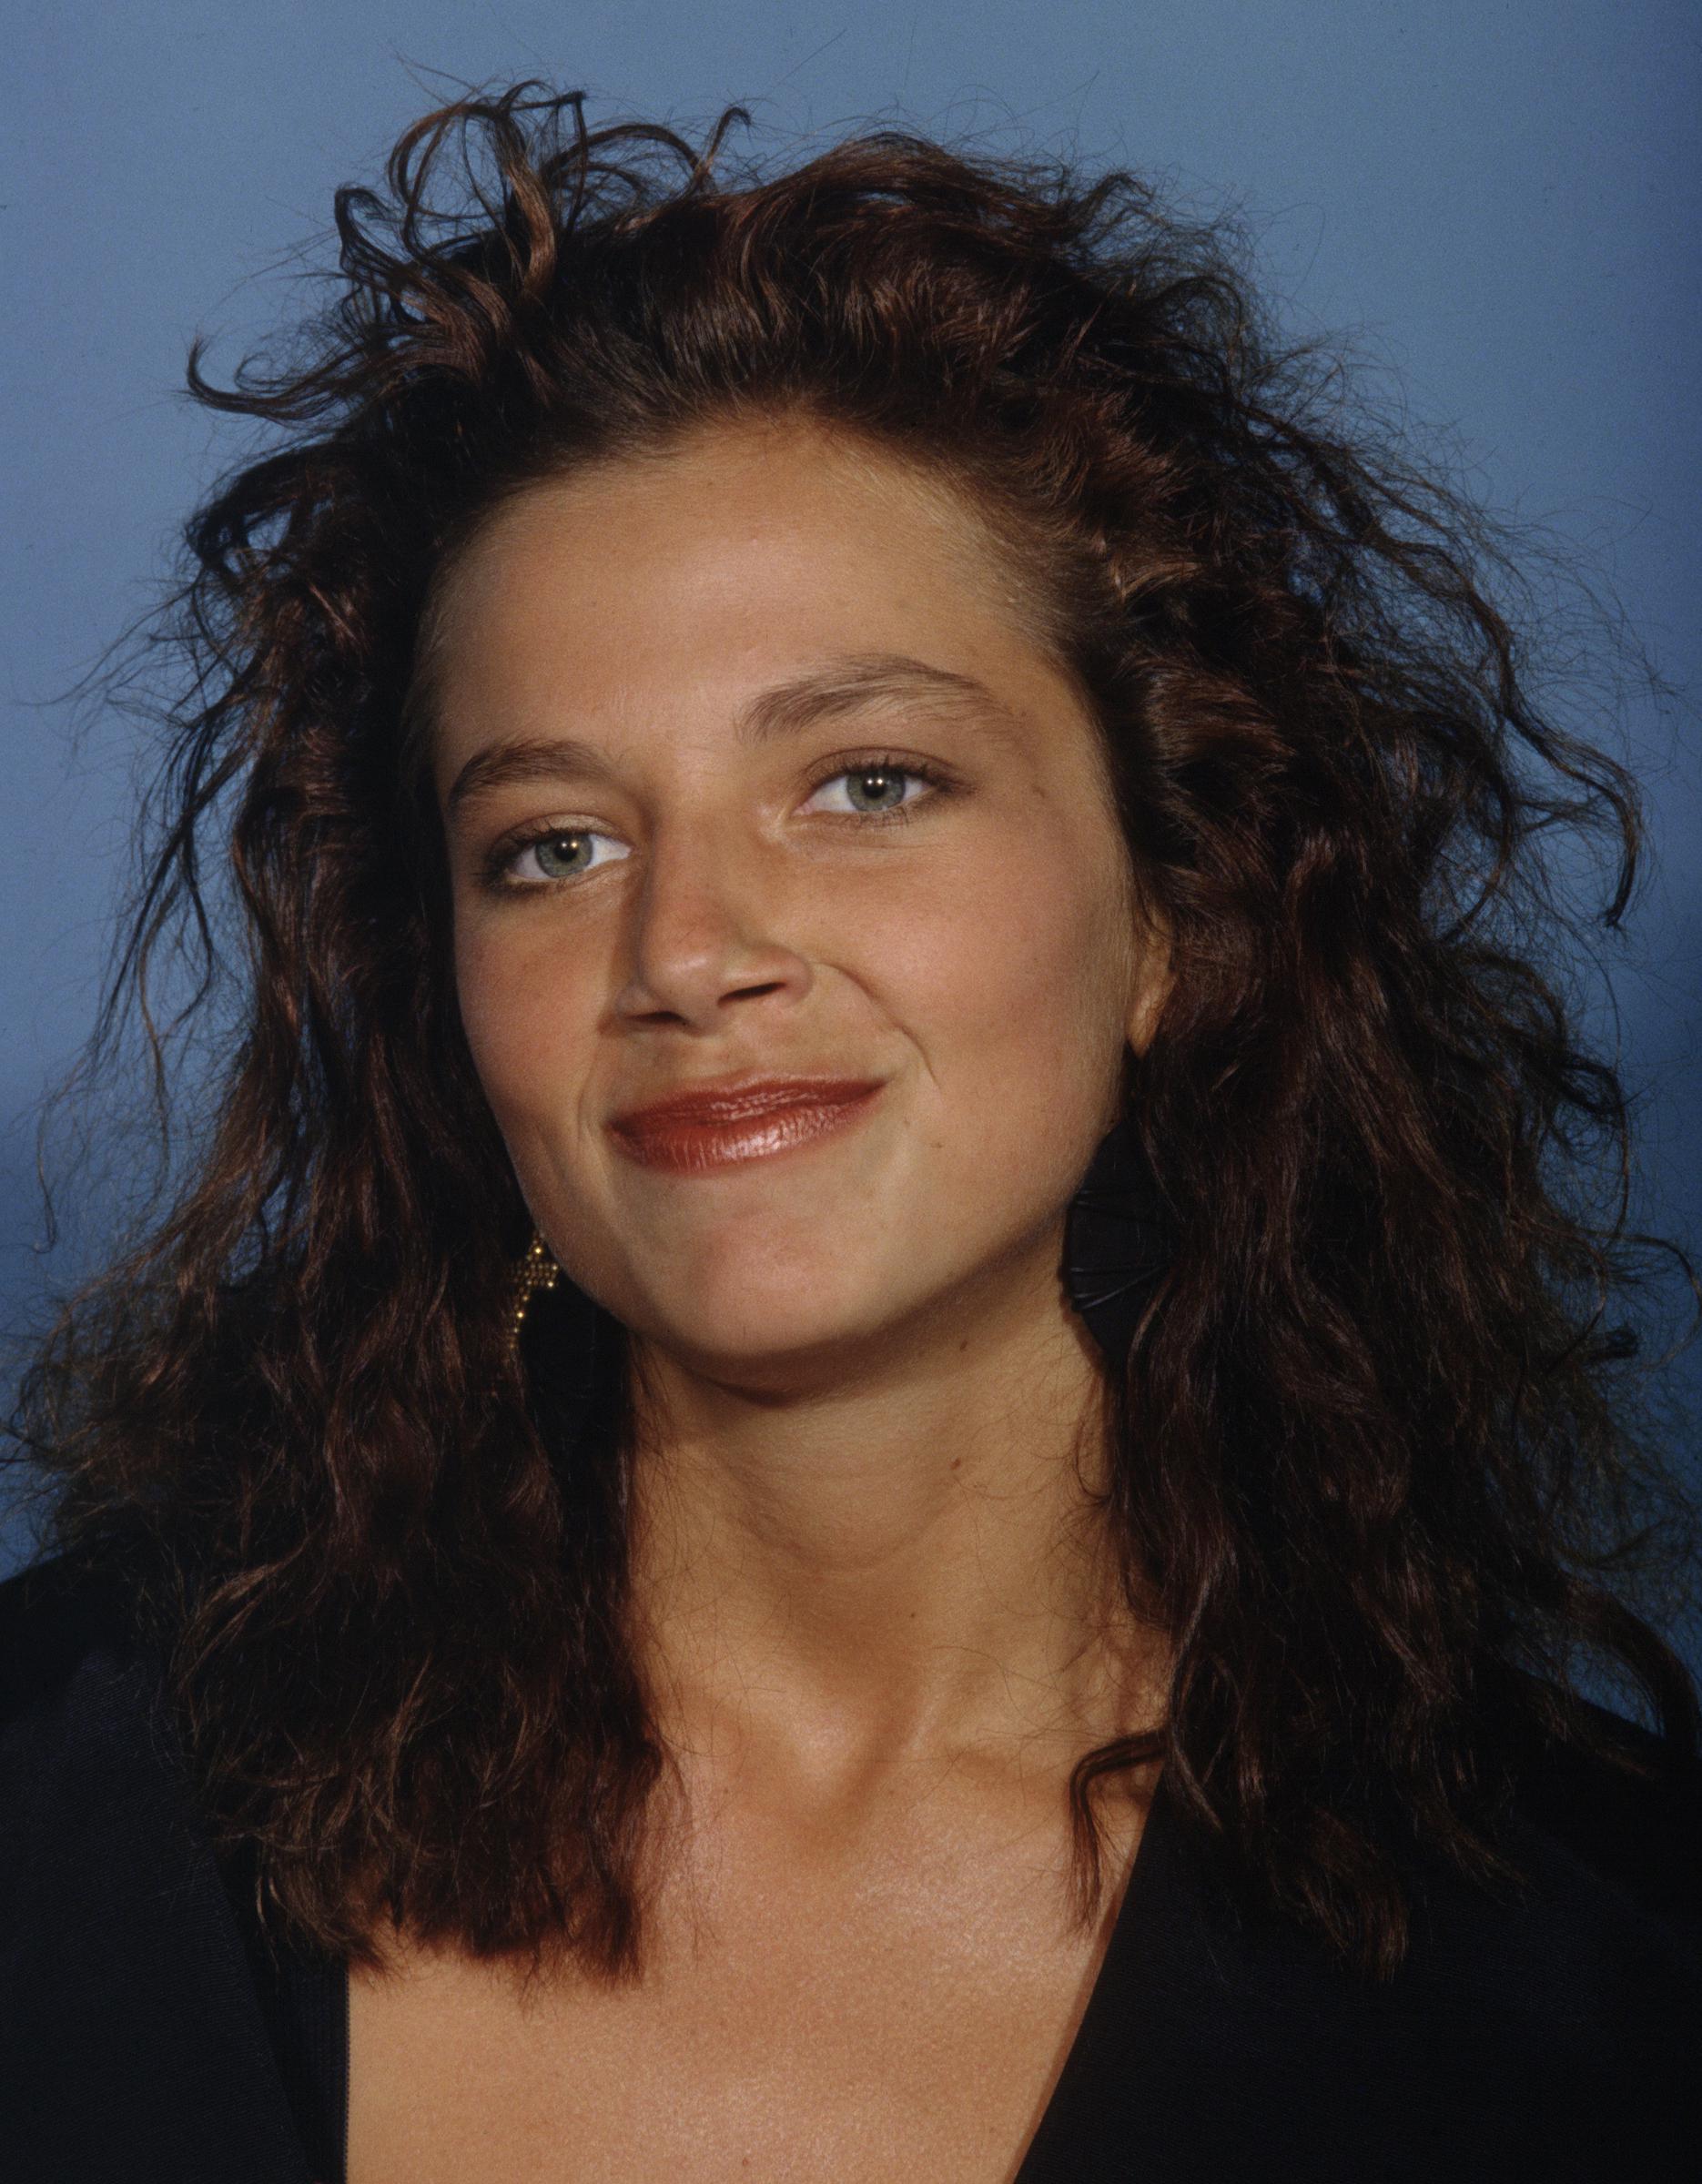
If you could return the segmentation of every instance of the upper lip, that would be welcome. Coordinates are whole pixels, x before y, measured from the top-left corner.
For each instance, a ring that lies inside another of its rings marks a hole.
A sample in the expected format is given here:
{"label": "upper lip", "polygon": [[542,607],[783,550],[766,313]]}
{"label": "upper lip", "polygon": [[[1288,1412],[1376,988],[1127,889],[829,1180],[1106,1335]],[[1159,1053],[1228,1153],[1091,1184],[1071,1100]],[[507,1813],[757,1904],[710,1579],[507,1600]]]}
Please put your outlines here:
{"label": "upper lip", "polygon": [[704,1081],[620,1112],[611,1117],[611,1127],[619,1129],[653,1127],[672,1123],[736,1123],[776,1109],[795,1107],[838,1104],[877,1088],[880,1079],[821,1076],[756,1077],[746,1075]]}

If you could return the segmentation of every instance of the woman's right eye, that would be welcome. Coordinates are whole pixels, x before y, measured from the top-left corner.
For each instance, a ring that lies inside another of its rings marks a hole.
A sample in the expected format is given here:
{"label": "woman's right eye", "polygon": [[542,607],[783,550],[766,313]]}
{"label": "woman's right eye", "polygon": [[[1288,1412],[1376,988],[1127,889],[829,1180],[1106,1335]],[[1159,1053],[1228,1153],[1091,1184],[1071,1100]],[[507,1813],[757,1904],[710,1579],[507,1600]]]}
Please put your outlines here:
{"label": "woman's right eye", "polygon": [[[630,853],[613,837],[589,828],[557,829],[527,839],[502,854],[498,866],[504,885],[535,886],[576,879]],[[596,855],[594,844],[604,844],[613,854]]]}

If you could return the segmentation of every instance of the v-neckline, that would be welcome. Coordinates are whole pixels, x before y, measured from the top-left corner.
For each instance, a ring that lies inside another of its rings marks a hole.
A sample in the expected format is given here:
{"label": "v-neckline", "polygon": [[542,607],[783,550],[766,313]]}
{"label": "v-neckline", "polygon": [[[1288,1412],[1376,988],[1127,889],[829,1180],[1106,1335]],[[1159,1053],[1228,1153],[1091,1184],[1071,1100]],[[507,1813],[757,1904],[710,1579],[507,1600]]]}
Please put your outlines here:
{"label": "v-neckline", "polygon": [[[1154,1838],[1171,1827],[1165,1773],[1160,1770],[1124,1883],[1120,1903],[1084,2008],[1041,2115],[1009,2184],[1073,2184],[1074,2171],[1059,2165],[1065,2148],[1079,2139],[1091,2112],[1096,2073],[1104,2066],[1135,1970],[1150,1901],[1162,1883],[1157,1877],[1166,1862]],[[333,2112],[339,2117],[339,2166],[333,2184],[347,2184],[350,2096],[349,1973],[345,1963],[334,1976],[336,2023],[331,2050],[341,2058]]]}
{"label": "v-neckline", "polygon": [[1124,2014],[1125,1999],[1136,1977],[1143,1936],[1167,1867],[1165,1841],[1173,1824],[1165,1770],[1160,1767],[1123,1886],[1121,1899],[1087,2001],[1049,2098],[1010,2184],[1079,2184],[1079,2171],[1068,2162],[1067,2148],[1079,2140],[1094,2109],[1094,2087],[1114,2045],[1114,2028]]}

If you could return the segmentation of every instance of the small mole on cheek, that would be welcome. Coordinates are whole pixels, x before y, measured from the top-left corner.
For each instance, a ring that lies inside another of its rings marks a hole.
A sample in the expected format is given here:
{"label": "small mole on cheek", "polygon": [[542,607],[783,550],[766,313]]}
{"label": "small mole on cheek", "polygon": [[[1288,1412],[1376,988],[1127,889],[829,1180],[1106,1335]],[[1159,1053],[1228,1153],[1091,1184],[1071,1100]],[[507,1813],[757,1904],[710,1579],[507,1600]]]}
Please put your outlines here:
{"label": "small mole on cheek", "polygon": [[954,1471],[961,1467],[962,1458],[959,1456],[952,1460],[949,1468]]}

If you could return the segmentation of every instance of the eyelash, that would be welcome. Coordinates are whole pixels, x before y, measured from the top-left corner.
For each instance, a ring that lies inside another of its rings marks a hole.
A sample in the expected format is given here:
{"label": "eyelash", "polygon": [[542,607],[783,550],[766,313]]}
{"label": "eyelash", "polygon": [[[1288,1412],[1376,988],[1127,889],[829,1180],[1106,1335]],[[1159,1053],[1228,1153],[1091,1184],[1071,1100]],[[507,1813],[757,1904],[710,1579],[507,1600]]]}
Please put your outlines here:
{"label": "eyelash", "polygon": [[[951,793],[956,784],[943,771],[926,762],[876,753],[838,763],[810,784],[811,797],[830,783],[845,777],[876,774],[896,774],[927,784],[929,794],[882,813],[839,813],[826,815],[854,821],[863,827],[908,822],[917,805]],[[493,845],[485,862],[484,883],[496,891],[533,892],[576,884],[589,873],[564,878],[519,879],[513,876],[512,866],[528,851],[546,843],[601,834],[602,829],[569,824],[556,824],[508,837]]]}

